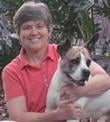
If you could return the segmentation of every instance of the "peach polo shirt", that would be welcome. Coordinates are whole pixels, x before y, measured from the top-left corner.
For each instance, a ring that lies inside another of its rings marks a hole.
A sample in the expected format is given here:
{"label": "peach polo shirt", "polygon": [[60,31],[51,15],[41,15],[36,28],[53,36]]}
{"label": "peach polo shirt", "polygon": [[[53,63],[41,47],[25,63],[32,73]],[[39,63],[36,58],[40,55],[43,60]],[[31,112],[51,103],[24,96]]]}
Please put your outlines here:
{"label": "peach polo shirt", "polygon": [[59,56],[56,50],[56,47],[58,47],[54,44],[49,44],[48,47],[48,52],[46,58],[43,63],[41,68],[31,66],[25,57],[23,49],[21,49],[20,54],[6,66],[3,70],[2,77],[3,81],[3,85],[5,93],[5,97],[7,101],[14,98],[21,96],[25,96],[27,103],[26,102],[28,110],[28,111],[35,112],[43,112],[45,109],[46,98],[49,85],[56,68],[58,61]]}

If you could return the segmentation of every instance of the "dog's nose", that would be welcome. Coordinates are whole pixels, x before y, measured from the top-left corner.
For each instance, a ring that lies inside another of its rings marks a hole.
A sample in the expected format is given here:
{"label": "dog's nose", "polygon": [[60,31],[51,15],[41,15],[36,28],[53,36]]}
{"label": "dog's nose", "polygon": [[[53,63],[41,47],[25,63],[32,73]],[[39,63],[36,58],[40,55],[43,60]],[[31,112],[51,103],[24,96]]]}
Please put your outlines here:
{"label": "dog's nose", "polygon": [[88,80],[90,73],[90,71],[86,69],[85,70],[84,68],[82,72],[85,79]]}

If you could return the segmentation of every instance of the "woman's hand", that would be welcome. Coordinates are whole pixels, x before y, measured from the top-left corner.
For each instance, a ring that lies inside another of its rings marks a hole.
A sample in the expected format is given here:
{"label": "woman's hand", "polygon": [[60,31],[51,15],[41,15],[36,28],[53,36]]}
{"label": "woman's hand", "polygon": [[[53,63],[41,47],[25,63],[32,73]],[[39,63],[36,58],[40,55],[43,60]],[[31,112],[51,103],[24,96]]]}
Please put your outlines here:
{"label": "woman's hand", "polygon": [[74,86],[70,84],[71,85],[66,85],[61,88],[60,91],[60,96],[61,100],[66,100],[64,99],[72,100],[74,102],[82,96],[82,90],[84,90],[82,86]]}
{"label": "woman's hand", "polygon": [[59,120],[75,119],[79,118],[81,114],[81,106],[79,104],[75,103],[72,102],[74,101],[68,100],[63,100],[59,101],[59,102],[56,110],[59,115],[57,116],[59,116]]}

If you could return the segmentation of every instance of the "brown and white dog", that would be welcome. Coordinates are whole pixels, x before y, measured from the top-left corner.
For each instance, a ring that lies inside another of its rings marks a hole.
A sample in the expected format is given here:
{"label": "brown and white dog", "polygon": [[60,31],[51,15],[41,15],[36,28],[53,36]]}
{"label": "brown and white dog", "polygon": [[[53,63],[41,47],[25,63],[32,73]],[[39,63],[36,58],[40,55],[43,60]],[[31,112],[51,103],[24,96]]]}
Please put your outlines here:
{"label": "brown and white dog", "polygon": [[[46,107],[46,111],[50,111],[56,108],[58,100],[59,100],[59,90],[61,87],[62,86],[66,84],[72,84],[75,86],[81,86],[85,85],[85,81],[87,81],[88,80],[90,76],[90,72],[89,68],[90,62],[91,64],[90,56],[86,54],[82,51],[75,50],[75,47],[72,47],[70,42],[67,39],[64,43],[59,45],[58,48],[58,52],[60,53],[61,57],[60,61],[59,61],[57,69],[53,77],[48,91]],[[88,118],[90,117],[97,118],[98,120],[98,122],[105,122],[105,115],[109,110],[110,112],[110,90],[107,91],[100,95],[92,97],[82,97],[75,102],[78,102],[80,104],[83,110],[82,115],[80,119]],[[67,122],[78,122],[81,120],[67,120]]]}

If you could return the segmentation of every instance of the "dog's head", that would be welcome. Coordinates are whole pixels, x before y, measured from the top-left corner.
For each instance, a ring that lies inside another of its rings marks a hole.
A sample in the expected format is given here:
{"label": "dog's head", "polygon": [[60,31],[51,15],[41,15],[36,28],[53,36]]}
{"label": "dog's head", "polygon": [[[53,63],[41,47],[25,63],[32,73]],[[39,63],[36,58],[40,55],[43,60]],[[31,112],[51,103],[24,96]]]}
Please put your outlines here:
{"label": "dog's head", "polygon": [[67,40],[63,42],[58,45],[58,51],[61,56],[61,59],[60,66],[64,79],[65,77],[66,82],[76,83],[74,84],[82,86],[85,85],[85,81],[87,81],[90,75],[89,64],[90,66],[91,60],[91,59],[88,52],[85,48],[81,47],[83,48],[80,47],[80,48],[73,46],[71,46],[71,42],[68,40]]}

